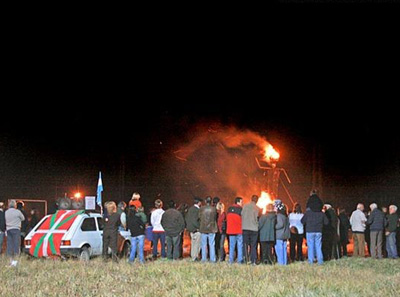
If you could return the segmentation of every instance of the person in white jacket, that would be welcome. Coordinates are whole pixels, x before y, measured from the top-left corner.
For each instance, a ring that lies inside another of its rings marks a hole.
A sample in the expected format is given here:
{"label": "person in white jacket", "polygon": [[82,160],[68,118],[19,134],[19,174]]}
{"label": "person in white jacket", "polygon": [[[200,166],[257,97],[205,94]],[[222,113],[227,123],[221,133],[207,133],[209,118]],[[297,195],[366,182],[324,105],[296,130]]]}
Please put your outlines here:
{"label": "person in white jacket", "polygon": [[161,256],[162,258],[166,258],[165,242],[166,237],[165,232],[161,224],[162,215],[166,212],[162,209],[163,205],[163,202],[159,199],[158,198],[155,202],[155,209],[151,214],[151,224],[153,227],[152,233],[153,239],[153,257],[154,261],[157,257],[158,251],[158,243],[160,240],[161,244]]}
{"label": "person in white jacket", "polygon": [[365,233],[366,223],[367,219],[363,211],[364,209],[364,205],[360,203],[357,206],[357,208],[352,214],[350,218],[350,222],[353,235],[353,256],[356,257],[364,257],[365,255],[365,236],[364,231]]}

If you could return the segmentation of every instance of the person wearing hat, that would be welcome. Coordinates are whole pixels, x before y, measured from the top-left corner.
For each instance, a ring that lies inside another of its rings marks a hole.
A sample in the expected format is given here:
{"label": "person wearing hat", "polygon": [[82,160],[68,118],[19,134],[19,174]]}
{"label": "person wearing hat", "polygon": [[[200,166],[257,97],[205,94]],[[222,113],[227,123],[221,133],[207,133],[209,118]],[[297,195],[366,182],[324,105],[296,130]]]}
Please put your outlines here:
{"label": "person wearing hat", "polygon": [[1,256],[2,250],[3,242],[6,230],[5,214],[4,209],[4,203],[2,202],[0,202],[0,254]]}

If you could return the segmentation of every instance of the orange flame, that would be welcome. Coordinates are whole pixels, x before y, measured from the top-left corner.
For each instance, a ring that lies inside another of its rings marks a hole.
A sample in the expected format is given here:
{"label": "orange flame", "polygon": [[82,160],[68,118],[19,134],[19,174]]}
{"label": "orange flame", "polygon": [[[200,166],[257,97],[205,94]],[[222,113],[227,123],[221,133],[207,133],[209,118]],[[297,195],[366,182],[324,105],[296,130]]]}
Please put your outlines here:
{"label": "orange flame", "polygon": [[258,200],[257,205],[259,208],[263,210],[262,213],[264,214],[266,213],[266,209],[268,204],[273,204],[273,202],[270,196],[267,192],[262,191],[261,195]]}
{"label": "orange flame", "polygon": [[265,152],[264,156],[265,158],[268,162],[273,161],[277,162],[279,160],[280,156],[280,154],[274,149],[272,145],[268,145],[265,149]]}

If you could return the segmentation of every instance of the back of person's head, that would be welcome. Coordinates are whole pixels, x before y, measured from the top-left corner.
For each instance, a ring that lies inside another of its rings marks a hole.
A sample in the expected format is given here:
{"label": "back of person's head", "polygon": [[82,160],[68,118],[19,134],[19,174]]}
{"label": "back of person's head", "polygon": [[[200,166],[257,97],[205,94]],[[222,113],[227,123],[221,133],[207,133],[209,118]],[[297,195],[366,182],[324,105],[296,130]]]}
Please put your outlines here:
{"label": "back of person's head", "polygon": [[339,214],[346,214],[346,209],[344,208],[339,208]]}
{"label": "back of person's head", "polygon": [[109,201],[105,203],[105,208],[107,209],[107,213],[111,215],[112,214],[116,212],[117,211],[117,207],[115,202],[113,201]]}
{"label": "back of person's head", "polygon": [[125,209],[126,207],[126,203],[124,201],[120,201],[118,204],[118,208]]}
{"label": "back of person's head", "polygon": [[218,202],[216,205],[216,209],[222,213],[225,211],[225,206],[222,202]]}
{"label": "back of person's head", "polygon": [[251,200],[252,202],[257,203],[259,197],[256,195],[252,195]]}
{"label": "back of person's head", "polygon": [[378,207],[376,203],[372,203],[371,205],[370,203],[370,209],[373,210],[377,209]]}
{"label": "back of person's head", "polygon": [[175,209],[176,207],[176,205],[174,201],[172,200],[171,199],[168,203],[168,207],[171,209]]}
{"label": "back of person's head", "polygon": [[242,197],[236,197],[235,200],[235,204],[239,204],[242,203],[243,199]]}
{"label": "back of person's head", "polygon": [[266,208],[266,212],[274,212],[274,205],[272,203],[268,203],[270,204],[267,204]]}
{"label": "back of person's head", "polygon": [[156,200],[155,201],[155,206],[158,210],[159,209],[163,207],[163,203],[162,200],[158,199]]}
{"label": "back of person's head", "polygon": [[301,212],[302,214],[302,209],[300,204],[299,203],[295,203],[293,208],[293,212],[296,213],[300,214]]}
{"label": "back of person's head", "polygon": [[218,197],[214,197],[213,200],[213,205],[217,205],[220,201],[220,198]]}
{"label": "back of person's head", "polygon": [[0,202],[0,209],[4,209],[4,202]]}
{"label": "back of person's head", "polygon": [[135,192],[134,192],[131,199],[134,200],[139,200],[140,198],[141,197],[139,193]]}
{"label": "back of person's head", "polygon": [[212,199],[209,195],[207,198],[206,196],[205,202],[208,206],[212,204]]}
{"label": "back of person's head", "polygon": [[10,200],[9,205],[8,207],[11,208],[16,208],[17,203],[16,200]]}
{"label": "back of person's head", "polygon": [[25,204],[21,201],[18,201],[16,205],[18,207],[16,208],[20,210],[23,209],[24,205]]}
{"label": "back of person's head", "polygon": [[197,204],[202,203],[203,199],[199,197],[195,197],[194,199],[194,203]]}
{"label": "back of person's head", "polygon": [[131,216],[136,214],[137,210],[136,206],[134,205],[130,205],[128,209],[128,216]]}
{"label": "back of person's head", "polygon": [[277,213],[287,216],[287,206],[286,208],[285,204],[281,203],[277,205],[276,204]]}
{"label": "back of person's head", "polygon": [[356,208],[359,210],[363,211],[364,209],[364,205],[362,203],[358,203]]}

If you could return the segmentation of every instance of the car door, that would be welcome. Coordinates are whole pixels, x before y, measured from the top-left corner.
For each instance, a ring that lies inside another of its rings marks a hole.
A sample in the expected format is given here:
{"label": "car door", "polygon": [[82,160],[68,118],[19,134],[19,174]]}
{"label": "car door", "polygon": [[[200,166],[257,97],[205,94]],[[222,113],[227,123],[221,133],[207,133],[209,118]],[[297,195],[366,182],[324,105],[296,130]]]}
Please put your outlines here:
{"label": "car door", "polygon": [[92,251],[92,255],[100,255],[101,253],[102,242],[102,238],[100,233],[97,228],[97,225],[95,219],[96,218],[90,217],[84,219],[81,225],[81,230],[82,234],[86,240],[90,244]]}
{"label": "car door", "polygon": [[103,237],[104,221],[102,217],[97,217],[96,220],[97,224],[98,232],[100,235],[101,241],[100,243],[99,254],[103,253],[102,252],[103,243],[102,245]]}

